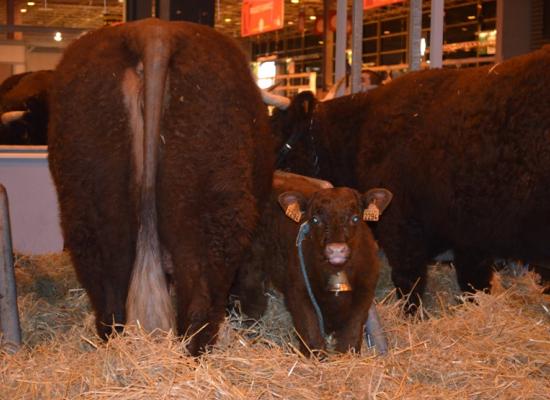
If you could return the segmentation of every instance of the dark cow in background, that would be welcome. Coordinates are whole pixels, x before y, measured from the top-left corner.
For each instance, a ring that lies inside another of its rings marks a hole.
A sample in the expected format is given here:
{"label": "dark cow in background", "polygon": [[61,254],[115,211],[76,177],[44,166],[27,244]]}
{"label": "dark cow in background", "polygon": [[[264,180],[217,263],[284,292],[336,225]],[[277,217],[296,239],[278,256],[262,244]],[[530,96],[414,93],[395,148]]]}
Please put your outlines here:
{"label": "dark cow in background", "polygon": [[[271,201],[262,217],[249,260],[240,268],[237,291],[243,311],[252,318],[259,318],[266,308],[266,287],[273,286],[283,294],[297,331],[302,340],[301,349],[306,355],[311,350],[325,350],[325,334],[334,333],[335,350],[342,352],[352,349],[359,350],[363,339],[363,328],[372,302],[379,273],[379,261],[377,255],[377,247],[365,218],[376,220],[391,200],[392,195],[386,189],[372,189],[363,194],[348,188],[324,188],[318,183],[291,176],[282,178],[275,177]],[[296,241],[302,242],[305,273],[315,300],[311,300],[300,262]],[[373,209],[376,215],[369,214]],[[315,301],[319,310],[315,310]]]}
{"label": "dark cow in background", "polygon": [[45,70],[44,71],[30,72],[14,75],[4,81],[0,86],[0,144],[15,145],[47,145],[48,116],[49,112],[48,101],[48,95],[53,79],[53,71]]}
{"label": "dark cow in background", "polygon": [[113,322],[119,324],[137,320],[147,330],[172,328],[172,313],[165,273],[171,273],[177,299],[177,332],[194,336],[187,347],[191,354],[197,354],[214,341],[225,311],[229,289],[242,256],[248,249],[258,218],[259,204],[269,196],[273,170],[272,144],[266,110],[242,52],[232,40],[207,27],[189,23],[173,23],[150,19],[101,29],[84,36],[68,47],[57,69],[51,96],[50,141],[50,167],[58,193],[64,237],[79,279],[87,291],[95,312],[98,333],[103,337],[109,336]]}
{"label": "dark cow in background", "polygon": [[[511,59],[495,66],[460,70],[439,69],[410,73],[368,93],[339,98],[329,102],[318,103],[301,95],[288,109],[274,116],[276,126],[283,127],[281,142],[287,140],[297,125],[307,127],[303,137],[311,136],[316,145],[280,166],[301,174],[313,174],[337,185],[351,186],[361,191],[371,187],[385,187],[395,195],[394,200],[375,233],[391,264],[393,281],[400,292],[421,294],[424,288],[427,262],[447,249],[454,251],[458,282],[463,290],[490,288],[493,258],[514,258],[530,262],[550,260],[550,46],[532,53]],[[305,110],[295,125],[286,118],[292,117],[292,110]],[[317,165],[306,165],[312,152],[320,156]],[[303,143],[295,147],[298,153],[308,146]],[[410,300],[416,303],[419,299],[415,294]]]}

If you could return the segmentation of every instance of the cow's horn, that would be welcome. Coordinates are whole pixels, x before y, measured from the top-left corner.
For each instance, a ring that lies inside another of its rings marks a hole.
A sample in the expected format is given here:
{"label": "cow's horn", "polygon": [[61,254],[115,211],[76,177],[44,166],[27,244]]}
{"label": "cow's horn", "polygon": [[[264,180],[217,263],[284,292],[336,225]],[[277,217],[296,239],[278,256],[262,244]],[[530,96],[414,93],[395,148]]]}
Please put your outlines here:
{"label": "cow's horn", "polygon": [[291,101],[289,98],[271,93],[264,90],[261,90],[263,102],[267,104],[274,106],[277,108],[284,110],[288,108],[291,103]]}
{"label": "cow's horn", "polygon": [[2,124],[7,125],[15,121],[20,119],[25,115],[26,111],[11,111],[3,113],[2,113],[1,117],[0,117]]}
{"label": "cow's horn", "polygon": [[273,175],[273,186],[275,187],[282,186],[287,180],[292,179],[301,179],[306,181],[316,186],[320,189],[326,189],[333,188],[333,185],[328,181],[297,174],[287,172],[279,170],[276,170]]}
{"label": "cow's horn", "polygon": [[329,92],[326,95],[322,100],[322,101],[326,101],[334,99],[336,96],[336,94],[341,85],[345,82],[346,77],[344,76],[330,88]]}

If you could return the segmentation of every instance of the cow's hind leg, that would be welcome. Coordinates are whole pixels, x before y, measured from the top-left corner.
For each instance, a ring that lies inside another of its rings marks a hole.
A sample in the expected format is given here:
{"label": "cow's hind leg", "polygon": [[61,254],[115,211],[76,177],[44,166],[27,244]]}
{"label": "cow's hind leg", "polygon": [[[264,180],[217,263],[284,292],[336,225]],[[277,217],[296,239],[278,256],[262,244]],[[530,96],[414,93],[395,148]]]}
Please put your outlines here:
{"label": "cow's hind leg", "polygon": [[117,232],[110,232],[106,229],[93,229],[94,222],[89,219],[79,219],[80,223],[65,227],[66,246],[70,253],[79,280],[87,292],[96,316],[96,327],[99,336],[105,339],[112,333],[113,325],[122,326],[125,322],[125,304],[132,263],[129,240],[122,230],[117,228]]}
{"label": "cow's hind leg", "polygon": [[177,328],[178,334],[184,336],[188,339],[187,350],[191,355],[196,356],[205,351],[208,346],[214,343],[219,325],[224,318],[229,289],[233,281],[233,275],[229,280],[216,264],[208,262],[209,258],[208,251],[198,245],[200,238],[196,235],[187,237],[187,243],[180,243],[175,247],[167,246],[171,254],[174,268],[173,276],[176,293],[177,311]]}
{"label": "cow's hind leg", "polygon": [[185,269],[176,267],[176,274],[175,278],[177,301],[177,321],[178,333],[189,338],[187,349],[191,355],[196,356],[205,351],[207,347],[215,342],[219,326],[225,316],[225,310],[229,289],[232,279],[226,279],[218,275],[214,280],[205,273],[206,267],[200,268],[196,265],[187,264]]}

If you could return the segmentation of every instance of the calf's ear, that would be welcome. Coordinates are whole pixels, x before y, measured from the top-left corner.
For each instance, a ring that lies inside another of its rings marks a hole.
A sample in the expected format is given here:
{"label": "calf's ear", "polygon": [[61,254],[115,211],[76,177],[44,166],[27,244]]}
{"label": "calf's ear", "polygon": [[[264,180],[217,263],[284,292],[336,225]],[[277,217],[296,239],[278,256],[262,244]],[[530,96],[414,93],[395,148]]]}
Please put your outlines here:
{"label": "calf's ear", "polygon": [[278,200],[279,203],[285,213],[285,215],[297,223],[300,223],[305,209],[306,204],[306,200],[302,193],[294,191],[288,191],[279,195]]}
{"label": "calf's ear", "polygon": [[382,188],[375,188],[367,191],[363,196],[364,201],[365,205],[365,209],[363,215],[363,219],[366,221],[378,221],[379,217],[390,203],[393,197],[392,193],[386,189]]}

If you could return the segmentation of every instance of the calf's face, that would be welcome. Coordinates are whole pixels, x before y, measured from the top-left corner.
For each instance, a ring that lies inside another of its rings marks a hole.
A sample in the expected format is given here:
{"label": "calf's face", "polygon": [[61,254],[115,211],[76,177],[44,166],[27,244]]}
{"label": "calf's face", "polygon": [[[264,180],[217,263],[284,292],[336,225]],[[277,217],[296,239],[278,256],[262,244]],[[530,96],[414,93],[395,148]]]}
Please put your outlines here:
{"label": "calf's face", "polygon": [[307,221],[310,227],[309,238],[313,241],[319,259],[335,267],[341,267],[345,265],[362,244],[363,237],[362,232],[369,229],[364,221],[377,221],[379,216],[390,203],[393,194],[385,189],[372,189],[363,194],[348,188],[332,188],[318,191],[308,199],[302,193],[294,191],[282,193],[279,197],[279,203],[288,217],[297,222]]}

